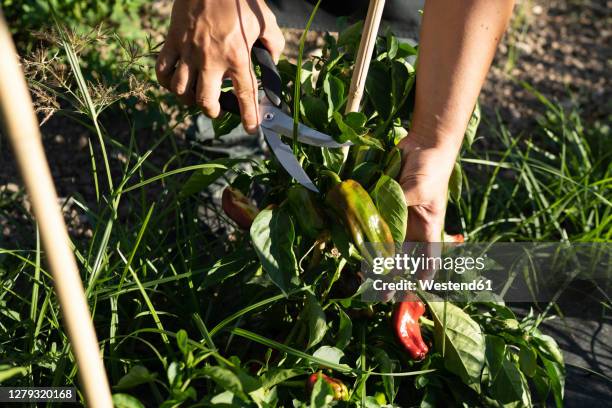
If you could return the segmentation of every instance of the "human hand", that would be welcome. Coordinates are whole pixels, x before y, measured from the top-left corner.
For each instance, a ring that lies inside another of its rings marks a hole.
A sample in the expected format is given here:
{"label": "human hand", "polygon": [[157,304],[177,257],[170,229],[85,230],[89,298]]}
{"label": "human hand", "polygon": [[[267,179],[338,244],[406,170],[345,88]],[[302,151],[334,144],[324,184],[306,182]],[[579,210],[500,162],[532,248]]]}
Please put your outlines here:
{"label": "human hand", "polygon": [[206,115],[213,118],[218,116],[220,112],[219,100],[223,77],[227,76],[231,78],[240,107],[243,126],[247,132],[254,133],[259,123],[257,88],[257,82],[251,66],[250,51],[255,41],[259,39],[277,62],[284,47],[284,39],[273,14],[263,0],[176,0],[173,6],[170,25],[165,43],[157,59],[156,72],[160,84],[177,95],[182,102],[189,105],[197,104]]}
{"label": "human hand", "polygon": [[408,223],[406,241],[421,242],[443,242],[444,222],[447,201],[448,183],[457,156],[457,148],[452,145],[428,145],[419,141],[421,138],[414,134],[410,134],[397,145],[402,151],[402,168],[399,178],[399,182],[404,192],[408,208]]}

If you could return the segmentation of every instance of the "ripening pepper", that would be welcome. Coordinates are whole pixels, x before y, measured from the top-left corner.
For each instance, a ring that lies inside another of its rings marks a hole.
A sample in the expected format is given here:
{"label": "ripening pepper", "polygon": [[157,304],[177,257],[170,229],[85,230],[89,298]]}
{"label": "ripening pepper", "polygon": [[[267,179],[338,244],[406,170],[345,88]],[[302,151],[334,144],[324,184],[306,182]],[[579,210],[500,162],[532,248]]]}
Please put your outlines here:
{"label": "ripening pepper", "polygon": [[242,229],[248,230],[253,222],[259,211],[244,194],[238,190],[229,186],[224,189],[222,196],[222,208],[227,216],[231,219]]}
{"label": "ripening pepper", "polygon": [[317,238],[321,232],[325,227],[325,220],[317,202],[317,197],[311,192],[304,187],[296,184],[289,188],[287,195],[287,202],[301,230],[309,237],[313,239]]}
{"label": "ripening pepper", "polygon": [[422,360],[426,355],[429,349],[422,339],[419,322],[419,318],[425,313],[425,304],[415,295],[409,292],[404,301],[398,303],[394,312],[393,319],[393,324],[396,335],[398,339],[414,360]]}
{"label": "ripening pepper", "polygon": [[[351,235],[354,244],[366,261],[372,265],[375,257],[393,257],[395,254],[394,241],[387,223],[383,219],[368,193],[358,182],[349,179],[337,184],[327,193],[326,204],[343,220]],[[366,245],[366,243],[372,243],[377,245]]]}
{"label": "ripening pepper", "polygon": [[322,379],[331,386],[334,392],[334,400],[343,401],[348,401],[348,390],[345,384],[341,381],[337,379],[328,376],[321,372],[317,372],[310,375],[307,380],[306,385],[307,390],[309,395],[311,394],[315,384],[318,380],[318,376],[321,375]]}

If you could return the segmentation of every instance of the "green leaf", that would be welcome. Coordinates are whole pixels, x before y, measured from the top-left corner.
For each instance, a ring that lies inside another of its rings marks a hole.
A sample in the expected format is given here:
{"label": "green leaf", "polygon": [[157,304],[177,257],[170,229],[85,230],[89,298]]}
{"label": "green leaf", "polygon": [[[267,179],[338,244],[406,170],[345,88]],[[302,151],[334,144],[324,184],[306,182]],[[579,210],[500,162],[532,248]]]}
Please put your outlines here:
{"label": "green leaf", "polygon": [[535,390],[539,399],[543,402],[547,400],[551,389],[550,380],[548,376],[548,373],[545,368],[538,366],[536,369],[536,374],[530,379],[534,385]]}
{"label": "green leaf", "polygon": [[336,173],[338,173],[340,170],[344,160],[344,156],[341,149],[327,148],[321,148],[321,152],[323,157],[323,164],[329,169]]}
{"label": "green leaf", "polygon": [[205,189],[238,163],[248,161],[244,159],[236,159],[223,158],[219,159],[216,159],[204,164],[202,168],[192,173],[189,178],[182,187],[179,193],[179,198],[184,198],[197,193]]}
{"label": "green leaf", "polygon": [[351,178],[357,181],[362,186],[367,190],[373,183],[380,174],[380,164],[373,162],[366,162],[359,163],[352,171]]}
{"label": "green leaf", "polygon": [[366,130],[364,128],[367,121],[366,115],[360,112],[348,112],[344,118],[344,122],[358,133],[362,133]]}
{"label": "green leaf", "polygon": [[282,79],[284,83],[288,83],[295,79],[297,71],[297,67],[296,64],[290,62],[286,59],[281,59],[277,64],[277,68]]}
{"label": "green leaf", "polygon": [[294,227],[290,216],[282,209],[277,208],[269,210],[264,210],[259,213],[252,224],[250,231],[250,235],[255,249],[264,269],[272,281],[286,295],[293,278],[297,276],[298,268],[296,257],[293,248],[293,244],[295,237]]}
{"label": "green leaf", "polygon": [[400,148],[395,147],[387,152],[384,162],[384,174],[388,176],[393,179],[398,179],[400,172],[402,164],[402,154]]}
{"label": "green leaf", "polygon": [[388,35],[387,38],[387,58],[391,60],[395,58],[397,54],[399,47],[399,43],[396,37],[392,35]]}
{"label": "green leaf", "polygon": [[562,408],[563,406],[564,391],[565,379],[565,371],[564,366],[557,363],[546,358],[542,358],[542,361],[547,372],[550,386],[553,392],[553,394],[557,408]]}
{"label": "green leaf", "polygon": [[187,354],[189,352],[188,345],[188,337],[187,333],[183,328],[176,333],[176,339],[179,350],[183,353],[183,355]]}
{"label": "green leaf", "polygon": [[339,112],[334,112],[332,116],[341,133],[336,139],[340,142],[345,142],[349,140],[355,142],[359,137],[356,131],[351,127],[347,125]]}
{"label": "green leaf", "polygon": [[[235,328],[231,331],[236,335],[240,336],[280,351],[294,356],[298,358],[302,358],[320,366],[326,367],[341,372],[353,372],[352,368],[345,364],[338,364],[332,361],[315,356],[296,349],[249,331],[239,328]],[[342,355],[341,350],[329,350],[334,348],[327,346],[323,346],[318,351],[320,350],[320,354],[331,355],[332,353],[337,354],[338,352]]]}
{"label": "green leaf", "polygon": [[462,189],[462,168],[460,162],[456,161],[453,168],[449,181],[449,195],[452,200],[456,203],[460,201]]}
{"label": "green leaf", "polygon": [[144,408],[144,405],[136,398],[128,394],[119,393],[112,395],[112,400],[114,408]]}
{"label": "green leaf", "polygon": [[410,91],[414,83],[415,76],[409,74],[407,67],[402,63],[398,61],[393,61],[391,64],[392,99],[393,106],[396,111],[401,108],[402,103],[405,99]]}
{"label": "green leaf", "polygon": [[243,401],[238,398],[232,393],[229,391],[224,391],[212,397],[210,401],[213,406],[228,407],[235,408],[250,407],[250,404],[247,404]]}
{"label": "green leaf", "polygon": [[177,388],[172,389],[171,395],[171,399],[165,401],[158,406],[161,408],[173,408],[179,406],[188,399],[196,401],[197,397],[197,393],[193,387],[189,386],[188,388],[184,390]]}
{"label": "green leaf", "polygon": [[[485,361],[485,339],[478,324],[464,311],[451,303],[446,302],[446,315],[445,311],[445,302],[437,300],[427,302],[434,321],[434,345],[437,351],[442,352],[442,347],[444,343],[444,364],[447,369],[461,378],[466,384],[480,393],[480,377]],[[447,326],[444,328],[444,321]]]}
{"label": "green leaf", "polygon": [[564,358],[558,345],[552,337],[537,331],[533,335],[532,340],[536,345],[538,353],[542,361],[549,380],[549,384],[554,396],[556,407],[563,407],[563,402],[565,379],[565,373]]}
{"label": "green leaf", "polygon": [[371,147],[380,150],[385,150],[381,141],[373,137],[366,135],[367,136],[362,136],[358,135],[354,142],[356,146],[357,145],[362,145]]}
{"label": "green leaf", "polygon": [[396,145],[405,137],[407,136],[408,132],[404,127],[400,126],[393,126],[392,130],[393,140],[393,144]]}
{"label": "green leaf", "polygon": [[167,369],[167,373],[168,381],[171,386],[180,386],[182,383],[182,372],[185,365],[181,362],[174,361],[170,363]]}
{"label": "green leaf", "polygon": [[328,106],[327,117],[331,117],[333,113],[339,111],[346,99],[345,92],[345,86],[343,82],[338,78],[330,74],[327,74],[323,82],[323,90],[327,97],[327,104]]}
{"label": "green leaf", "polygon": [[10,368],[2,369],[0,372],[0,384],[5,381],[15,376],[19,375],[23,376],[27,375],[28,371],[26,367],[8,367]]}
{"label": "green leaf", "polygon": [[497,372],[492,372],[493,383],[490,390],[491,396],[499,402],[504,407],[526,407],[531,406],[530,396],[525,379],[516,365],[510,359],[506,353]]}
{"label": "green leaf", "polygon": [[398,46],[398,57],[406,58],[407,56],[416,55],[417,55],[418,52],[416,48],[407,42],[400,42]]}
{"label": "green leaf", "polygon": [[328,361],[336,364],[340,364],[340,359],[344,356],[344,352],[338,348],[329,346],[322,346],[313,353],[314,357]]}
{"label": "green leaf", "polygon": [[308,349],[321,342],[321,341],[325,336],[327,328],[326,316],[321,306],[315,296],[309,293],[308,292],[305,307],[306,317],[308,321],[309,333],[309,341],[306,349]]}
{"label": "green leaf", "polygon": [[323,129],[327,125],[329,116],[328,115],[328,108],[323,100],[317,97],[306,95],[301,98],[302,109],[303,113],[306,118],[314,128],[319,129]]}
{"label": "green leaf", "polygon": [[476,103],[466,129],[465,136],[464,140],[468,147],[471,147],[475,139],[477,132],[478,127],[480,123],[481,118],[481,114],[480,107],[479,103]]}
{"label": "green leaf", "polygon": [[315,383],[311,394],[310,405],[311,408],[324,408],[328,407],[333,400],[333,390],[331,386],[325,381],[323,379],[322,375],[319,375],[317,380]]}
{"label": "green leaf", "polygon": [[135,387],[142,384],[153,382],[157,378],[157,373],[150,373],[146,367],[140,365],[136,365],[131,368],[128,373],[123,376],[113,388],[120,390],[123,390]]}
{"label": "green leaf", "polygon": [[242,383],[236,374],[226,368],[218,366],[203,367],[199,372],[203,375],[213,380],[218,386],[227,391],[229,391],[238,396],[244,400],[248,399],[243,389]]}
{"label": "green leaf", "polygon": [[[366,396],[364,401],[363,408],[384,408],[376,398],[375,396],[369,395],[371,396]],[[389,405],[385,405],[386,408]]]}
{"label": "green leaf", "polygon": [[[380,348],[374,348],[370,348],[371,351],[373,349],[373,355],[374,359],[378,362],[379,366],[378,371],[384,373],[393,373],[393,364],[386,351]],[[382,376],[383,387],[384,387],[386,397],[389,402],[393,402],[395,398],[396,394],[394,380],[394,376]]]}
{"label": "green leaf", "polygon": [[477,305],[478,304],[482,305],[487,308],[494,317],[498,319],[509,320],[516,320],[516,316],[513,311],[502,303],[497,303],[490,301],[478,301]]}
{"label": "green leaf", "polygon": [[219,258],[209,270],[199,286],[203,288],[210,287],[232,277],[246,269],[254,266],[256,262],[255,253],[250,250],[245,248],[245,250],[232,252]]}
{"label": "green leaf", "polygon": [[265,389],[269,389],[276,385],[281,383],[291,378],[305,374],[305,370],[293,368],[291,369],[283,369],[273,368],[266,372],[262,377],[262,385]]}
{"label": "green leaf", "polygon": [[537,357],[536,353],[532,348],[525,344],[521,344],[519,354],[519,361],[521,370],[525,375],[532,378],[535,374],[537,366]]}
{"label": "green leaf", "polygon": [[338,309],[339,325],[338,332],[336,336],[336,342],[335,347],[339,349],[344,349],[350,342],[352,335],[352,322],[350,318],[343,309],[339,307]]}
{"label": "green leaf", "polygon": [[250,393],[257,390],[261,388],[262,384],[260,379],[252,376],[242,367],[240,361],[236,356],[233,356],[229,359],[236,365],[231,369],[234,373],[239,379],[242,385],[242,387],[245,393]]}
{"label": "green leaf", "polygon": [[346,46],[347,45],[351,45],[355,46],[360,42],[362,29],[363,29],[363,21],[358,21],[358,22],[350,26],[345,29],[339,34],[337,43],[338,47]]}
{"label": "green leaf", "polygon": [[420,403],[419,408],[436,408],[440,406],[438,397],[439,393],[432,389],[426,389],[425,393]]}
{"label": "green leaf", "polygon": [[332,223],[331,228],[331,236],[333,244],[344,258],[349,259],[352,253],[351,248],[351,239],[345,227],[340,223]]}
{"label": "green leaf", "polygon": [[377,208],[389,227],[394,240],[397,243],[404,242],[407,226],[407,219],[408,217],[407,206],[404,193],[399,183],[392,178],[386,175],[382,175],[372,191],[371,195]]}
{"label": "green leaf", "polygon": [[366,89],[366,93],[380,116],[384,119],[386,119],[390,116],[392,109],[392,81],[389,75],[386,64],[379,61],[373,61],[370,65],[365,87]]}
{"label": "green leaf", "polygon": [[486,347],[485,352],[486,360],[486,364],[489,370],[490,376],[489,375],[490,382],[491,384],[494,378],[494,374],[498,372],[502,368],[503,360],[505,355],[506,347],[504,340],[500,337],[492,335],[486,335],[485,342],[486,340]]}
{"label": "green leaf", "polygon": [[564,359],[561,351],[558,345],[555,340],[551,336],[543,334],[538,332],[531,339],[536,343],[538,351],[545,357],[553,361],[562,366],[564,366]]}
{"label": "green leaf", "polygon": [[348,114],[346,118],[343,118],[339,112],[334,112],[333,115],[334,120],[342,134],[336,139],[340,142],[344,142],[348,140],[352,141],[356,145],[366,145],[380,150],[384,150],[381,141],[370,136],[365,135],[366,129],[357,127],[362,121],[362,114],[352,112]]}
{"label": "green leaf", "polygon": [[215,136],[218,137],[225,135],[229,133],[241,123],[240,116],[229,112],[225,112],[217,118],[212,119],[212,123]]}

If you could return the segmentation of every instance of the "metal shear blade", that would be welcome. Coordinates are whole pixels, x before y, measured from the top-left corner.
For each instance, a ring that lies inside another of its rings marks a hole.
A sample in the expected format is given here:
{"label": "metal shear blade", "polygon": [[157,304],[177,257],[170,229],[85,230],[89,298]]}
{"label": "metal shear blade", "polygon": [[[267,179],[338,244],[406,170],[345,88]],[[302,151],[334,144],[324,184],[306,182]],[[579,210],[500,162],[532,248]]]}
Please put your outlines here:
{"label": "metal shear blade", "polygon": [[274,154],[286,171],[298,182],[305,187],[314,192],[319,193],[318,189],[306,173],[300,164],[289,146],[283,142],[277,133],[269,129],[264,130],[260,126],[257,131],[264,134],[263,135]]}
{"label": "metal shear blade", "polygon": [[[260,67],[262,75],[262,83],[265,94],[260,102],[260,117],[262,122],[258,128],[259,135],[265,138],[272,151],[286,171],[297,181],[311,191],[318,192],[317,188],[302,167],[288,145],[282,142],[280,135],[288,137],[293,134],[293,118],[281,110],[282,103],[281,94],[282,83],[280,75],[270,53],[266,50],[262,43],[258,41],[254,44],[252,51],[256,64]],[[338,143],[330,136],[310,128],[302,124],[298,124],[298,140],[303,143],[315,146],[331,148],[338,148],[351,145],[352,143]],[[239,102],[232,92],[223,92],[219,100],[222,108],[227,111],[240,114]]]}
{"label": "metal shear blade", "polygon": [[[274,105],[265,95],[260,102],[261,127],[271,130],[278,134],[290,137],[293,132],[293,118]],[[298,140],[303,143],[319,147],[336,148],[347,146],[351,146],[352,142],[339,143],[330,136],[313,129],[300,123],[298,126]]]}

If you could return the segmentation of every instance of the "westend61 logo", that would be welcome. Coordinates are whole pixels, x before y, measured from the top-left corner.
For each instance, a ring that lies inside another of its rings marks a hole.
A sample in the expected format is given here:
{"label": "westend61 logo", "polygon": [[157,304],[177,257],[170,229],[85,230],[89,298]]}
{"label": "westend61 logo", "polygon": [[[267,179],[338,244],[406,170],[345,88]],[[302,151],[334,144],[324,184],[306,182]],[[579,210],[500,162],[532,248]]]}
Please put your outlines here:
{"label": "westend61 logo", "polygon": [[401,302],[404,291],[422,290],[456,301],[465,301],[471,299],[494,299],[515,302],[547,302],[555,299],[560,290],[564,290],[578,280],[589,280],[603,288],[612,287],[612,243],[554,243],[540,242],[516,243],[510,242],[449,244],[445,243],[406,243],[392,247],[378,243],[368,243],[369,259],[364,258],[361,265],[364,281],[362,289],[362,301],[385,302],[392,298]]}
{"label": "westend61 logo", "polygon": [[427,256],[423,254],[417,256],[413,256],[408,254],[397,254],[393,257],[377,257],[373,259],[372,272],[375,274],[383,274],[391,270],[403,271],[412,275],[419,271],[427,270],[446,271],[452,271],[458,274],[462,274],[471,271],[484,271],[486,255],[475,257],[457,257]]}

